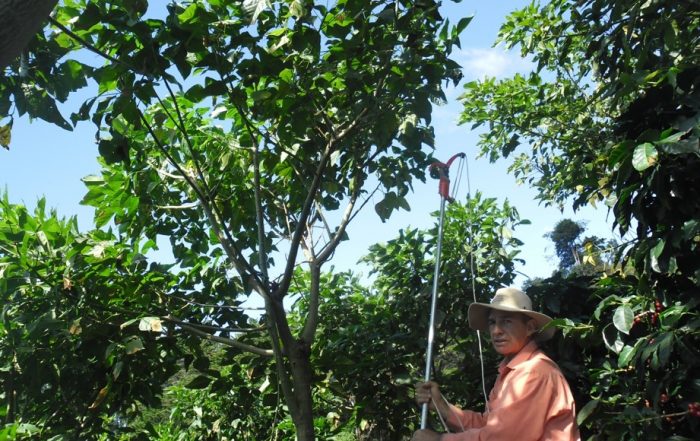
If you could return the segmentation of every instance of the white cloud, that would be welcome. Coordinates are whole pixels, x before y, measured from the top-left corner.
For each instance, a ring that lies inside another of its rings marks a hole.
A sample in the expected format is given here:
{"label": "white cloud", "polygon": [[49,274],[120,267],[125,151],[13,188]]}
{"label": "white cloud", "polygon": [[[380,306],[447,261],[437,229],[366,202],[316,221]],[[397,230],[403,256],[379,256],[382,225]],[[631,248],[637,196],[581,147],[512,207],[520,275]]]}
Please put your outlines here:
{"label": "white cloud", "polygon": [[522,73],[531,71],[535,66],[530,60],[520,57],[518,53],[514,51],[507,51],[500,47],[494,48],[467,48],[459,50],[455,54],[455,59],[463,68],[464,75],[467,80],[483,78],[487,76],[492,77],[500,77],[509,76],[518,72]]}

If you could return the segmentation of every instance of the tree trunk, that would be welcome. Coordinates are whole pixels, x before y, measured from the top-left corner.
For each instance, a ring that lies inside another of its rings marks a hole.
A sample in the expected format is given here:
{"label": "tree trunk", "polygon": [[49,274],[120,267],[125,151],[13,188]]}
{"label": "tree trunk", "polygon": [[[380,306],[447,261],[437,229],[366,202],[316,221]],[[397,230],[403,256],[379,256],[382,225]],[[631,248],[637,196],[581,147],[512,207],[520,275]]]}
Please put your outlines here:
{"label": "tree trunk", "polygon": [[271,329],[271,334],[279,379],[284,398],[289,410],[296,431],[297,441],[314,441],[315,437],[313,419],[312,384],[312,368],[310,360],[311,350],[311,344],[293,336],[288,326],[283,306],[282,301],[269,299],[266,303],[266,309],[274,325]]}
{"label": "tree trunk", "polygon": [[298,342],[289,357],[291,367],[291,371],[295,392],[292,398],[296,400],[296,412],[292,416],[296,431],[298,441],[315,441],[313,410],[311,390],[312,390],[312,370],[310,360],[310,348],[302,342]]}
{"label": "tree trunk", "polygon": [[0,69],[3,69],[19,56],[34,35],[40,30],[42,25],[56,4],[58,0],[0,0]]}

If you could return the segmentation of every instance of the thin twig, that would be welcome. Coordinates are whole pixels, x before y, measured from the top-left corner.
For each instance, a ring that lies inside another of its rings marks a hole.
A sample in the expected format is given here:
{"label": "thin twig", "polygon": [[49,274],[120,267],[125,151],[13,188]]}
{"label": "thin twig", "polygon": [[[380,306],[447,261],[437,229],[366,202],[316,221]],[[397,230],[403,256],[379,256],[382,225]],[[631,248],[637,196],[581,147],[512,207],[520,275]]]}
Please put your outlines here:
{"label": "thin twig", "polygon": [[[163,77],[163,81],[167,90],[172,99],[177,117],[177,121],[173,120],[177,125],[179,123],[179,129],[185,139],[185,142],[189,150],[196,169],[205,191],[207,195],[211,196],[209,185],[203,172],[201,166],[190,137],[185,125],[181,110],[177,102],[177,98],[164,75]],[[164,109],[165,107],[161,101],[161,105]]]}
{"label": "thin twig", "polygon": [[128,69],[140,74],[144,74],[143,72],[139,72],[137,69],[121,60],[111,56],[76,34],[51,16],[49,16],[48,21],[52,24],[89,50],[98,55],[116,64],[122,65]]}
{"label": "thin twig", "polygon": [[234,339],[225,338],[207,333],[183,322],[178,324],[182,329],[205,339],[224,344],[228,346],[235,347],[259,355],[269,357],[273,355],[273,351],[260,348],[246,344]]}
{"label": "thin twig", "polygon": [[181,320],[176,318],[171,315],[160,317],[163,320],[175,323],[179,325],[184,324],[197,328],[201,330],[215,331],[228,332],[226,333],[237,332],[241,333],[254,332],[258,332],[262,331],[266,329],[266,327],[262,326],[251,328],[236,328],[216,326],[204,324],[188,322]]}

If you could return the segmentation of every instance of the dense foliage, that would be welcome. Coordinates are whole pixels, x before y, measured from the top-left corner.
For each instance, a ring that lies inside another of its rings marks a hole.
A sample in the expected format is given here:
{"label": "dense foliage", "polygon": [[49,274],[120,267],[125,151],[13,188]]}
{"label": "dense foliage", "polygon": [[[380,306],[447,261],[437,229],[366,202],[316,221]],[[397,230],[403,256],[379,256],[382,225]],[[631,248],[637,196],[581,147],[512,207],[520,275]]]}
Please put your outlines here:
{"label": "dense foliage", "polygon": [[[437,231],[436,227],[429,230],[407,230],[385,243],[374,245],[365,260],[371,265],[376,278],[372,288],[365,287],[356,275],[349,273],[324,273],[320,308],[323,316],[333,318],[320,324],[317,343],[312,357],[314,368],[315,425],[319,438],[341,440],[405,440],[417,427],[420,418],[412,397],[414,380],[423,376],[431,277],[434,269],[433,255]],[[466,205],[454,204],[448,208],[443,252],[444,272],[441,277],[438,327],[436,347],[435,374],[447,393],[467,405],[482,408],[484,401],[480,391],[479,349],[474,334],[464,330],[466,310],[473,298],[472,285],[475,281],[477,299],[485,301],[496,286],[511,283],[514,277],[513,264],[520,241],[513,236],[514,229],[528,221],[520,219],[516,210],[506,202],[500,206],[493,199],[477,194]],[[185,387],[195,375],[190,373],[179,379],[167,390],[164,410],[137,417],[137,427],[153,426],[152,432],[163,440],[176,433],[187,433],[183,439],[193,440],[215,435],[229,439],[286,439],[291,435],[289,418],[282,412],[275,372],[249,355],[238,354],[231,357],[213,357],[212,365],[222,366],[220,380],[194,391]],[[293,323],[303,318],[308,308],[309,275],[300,274],[294,289]],[[495,371],[491,370],[496,354],[486,351],[487,378],[492,382]],[[467,261],[474,256],[477,279],[473,279]]]}
{"label": "dense foliage", "polygon": [[[165,4],[140,0],[97,2],[66,0],[54,12],[50,30],[31,41],[25,61],[14,61],[0,78],[0,141],[9,142],[13,119],[27,115],[69,129],[87,119],[95,123],[103,173],[86,178],[86,204],[96,207],[96,230],[80,233],[73,219],[59,219],[41,202],[33,213],[4,196],[0,204],[0,373],[4,438],[69,439],[400,439],[414,430],[419,418],[410,398],[411,383],[421,376],[435,231],[404,230],[396,238],[372,248],[365,261],[373,267],[374,286],[364,286],[355,275],[323,270],[346,236],[346,224],[375,196],[380,219],[406,207],[412,180],[424,178],[432,142],[431,105],[444,99],[443,84],[460,79],[459,66],[448,57],[468,19],[452,25],[443,21],[435,2],[341,0],[330,5],[303,0],[190,1]],[[500,40],[535,60],[537,71],[505,80],[486,79],[465,85],[463,122],[485,127],[481,145],[484,156],[513,158],[511,172],[537,189],[543,204],[607,204],[625,241],[612,261],[599,252],[600,241],[576,250],[583,256],[548,279],[533,281],[527,290],[541,310],[558,318],[559,335],[547,346],[573,385],[584,439],[696,439],[700,433],[699,330],[700,244],[700,180],[699,12],[693,2],[651,1],[555,0],[514,12],[501,28]],[[476,194],[463,205],[449,206],[441,278],[435,375],[452,401],[477,409],[483,404],[477,342],[466,328],[466,309],[473,298],[485,302],[499,285],[512,283],[518,244],[511,231],[522,222],[514,208]],[[163,237],[171,242],[173,264],[151,263],[149,254]],[[67,119],[64,102],[79,89],[91,95]],[[253,294],[263,298],[264,314],[253,318],[242,304]],[[486,352],[487,387],[493,376],[493,354]],[[562,243],[576,243],[577,234],[567,234]]]}
{"label": "dense foliage", "polygon": [[[375,209],[381,219],[409,206],[406,200],[413,179],[424,179],[434,138],[431,123],[432,104],[444,101],[443,85],[460,80],[459,66],[449,56],[469,18],[451,24],[442,18],[436,1],[341,0],[330,4],[308,0],[278,0],[151,2],[144,0],[88,1],[65,0],[53,11],[49,29],[32,39],[23,58],[12,62],[0,78],[1,141],[9,141],[13,119],[24,116],[42,119],[68,130],[82,121],[92,121],[103,165],[102,175],[85,178],[88,191],[83,203],[96,207],[95,221],[106,248],[123,247],[126,254],[146,253],[162,238],[169,240],[174,259],[173,269],[155,266],[168,280],[148,295],[132,295],[132,287],[113,280],[129,260],[116,253],[95,280],[67,279],[75,288],[77,305],[98,292],[109,297],[109,308],[122,308],[122,313],[151,324],[195,352],[199,338],[211,339],[273,360],[285,405],[300,440],[314,440],[311,355],[320,318],[321,269],[346,237],[346,226],[369,201],[376,201]],[[310,278],[309,305],[301,327],[292,327],[284,302],[296,280],[298,264],[306,265]],[[237,307],[254,294],[266,305],[264,329],[269,338],[246,344],[235,334],[259,331]],[[99,392],[95,409],[108,402],[128,404],[107,383]],[[76,418],[45,429],[87,431]],[[68,116],[67,105],[78,90],[89,96]],[[144,394],[159,392],[159,380],[142,388]],[[114,289],[89,289],[88,285],[101,283]],[[99,322],[101,327],[127,327],[118,323]],[[24,259],[21,252],[12,252],[6,259]],[[216,378],[210,374],[199,379],[202,384]],[[13,423],[17,415],[12,410],[5,419]],[[19,295],[12,285],[6,295]]]}
{"label": "dense foliage", "polygon": [[144,303],[154,304],[153,313],[158,315],[164,292],[177,279],[164,267],[147,264],[141,253],[116,241],[112,234],[100,231],[78,234],[75,219],[59,220],[54,212],[46,213],[44,201],[40,201],[34,214],[29,213],[24,207],[10,204],[5,196],[0,205],[0,290],[3,306],[0,327],[0,359],[4,401],[2,413],[6,422],[31,424],[41,440],[59,433],[70,439],[90,438],[104,431],[105,419],[129,408],[130,404],[158,405],[163,382],[178,370],[177,360],[184,356],[177,342],[171,336],[161,333],[161,319],[131,312],[136,305]]}
{"label": "dense foliage", "polygon": [[500,40],[510,47],[517,47],[537,64],[536,72],[499,81],[490,79],[466,85],[462,120],[478,126],[489,123],[481,139],[482,153],[492,158],[513,157],[511,171],[535,187],[544,203],[564,204],[570,196],[574,198],[574,208],[603,201],[611,208],[619,233],[628,240],[617,249],[617,266],[598,277],[582,280],[554,278],[536,289],[551,311],[571,318],[559,323],[581,351],[574,359],[584,406],[579,418],[591,439],[695,439],[700,431],[696,409],[700,396],[700,384],[695,373],[700,363],[698,305],[700,289],[700,203],[695,196],[700,188],[697,168],[700,163],[700,51],[700,14],[694,2],[656,1],[645,2],[588,0],[572,1],[554,0],[541,7],[535,4],[512,14],[501,29]]}

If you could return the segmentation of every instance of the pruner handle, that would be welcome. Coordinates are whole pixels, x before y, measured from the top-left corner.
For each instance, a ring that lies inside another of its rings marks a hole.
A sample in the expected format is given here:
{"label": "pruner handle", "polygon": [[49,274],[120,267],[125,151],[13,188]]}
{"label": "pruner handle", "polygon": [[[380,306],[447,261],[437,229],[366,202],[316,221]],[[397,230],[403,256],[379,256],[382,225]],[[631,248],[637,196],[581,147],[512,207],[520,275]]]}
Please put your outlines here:
{"label": "pruner handle", "polygon": [[450,179],[449,178],[449,169],[453,162],[457,158],[464,158],[466,153],[459,153],[454,155],[445,163],[438,161],[434,161],[429,168],[430,176],[435,179],[439,179],[439,192],[440,196],[449,202],[453,202],[453,198],[449,194]]}

